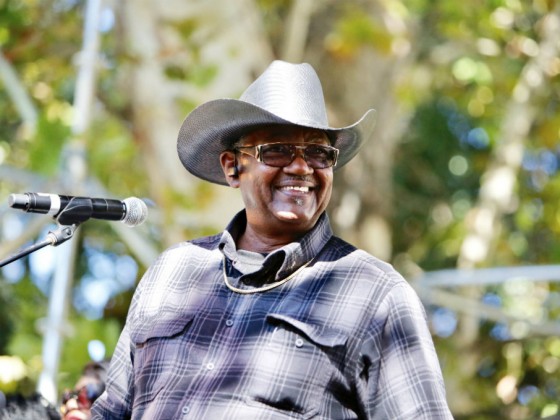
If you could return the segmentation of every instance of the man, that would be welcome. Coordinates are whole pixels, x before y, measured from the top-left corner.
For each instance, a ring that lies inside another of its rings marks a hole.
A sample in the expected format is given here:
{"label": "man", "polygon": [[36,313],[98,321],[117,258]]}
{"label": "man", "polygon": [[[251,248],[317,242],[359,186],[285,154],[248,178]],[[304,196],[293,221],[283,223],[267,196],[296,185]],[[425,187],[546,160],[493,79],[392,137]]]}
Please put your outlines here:
{"label": "man", "polygon": [[104,391],[107,374],[108,363],[105,359],[99,362],[90,361],[83,367],[82,372],[75,385],[73,390],[64,392],[60,409],[63,420],[87,420],[91,419],[91,407],[93,403]]}
{"label": "man", "polygon": [[333,172],[353,158],[374,127],[374,110],[368,111],[357,124],[337,129],[328,126],[321,84],[311,66],[275,61],[245,92],[240,100],[220,99],[203,104],[187,116],[178,135],[178,154],[186,169],[204,180],[240,189],[245,205],[222,234],[182,243],[164,252],[146,274],[136,290],[127,320],[111,364],[106,391],[93,406],[94,418],[197,419],[450,419],[441,373],[421,303],[411,287],[391,266],[333,236],[325,210],[331,196]]}

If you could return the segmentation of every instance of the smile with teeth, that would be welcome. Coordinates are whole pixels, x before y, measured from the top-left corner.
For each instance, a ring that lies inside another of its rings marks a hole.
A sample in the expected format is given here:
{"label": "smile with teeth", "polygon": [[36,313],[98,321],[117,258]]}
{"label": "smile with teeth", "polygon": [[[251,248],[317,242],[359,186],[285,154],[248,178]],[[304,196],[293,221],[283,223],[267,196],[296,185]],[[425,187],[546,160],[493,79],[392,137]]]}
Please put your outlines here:
{"label": "smile with teeth", "polygon": [[310,189],[309,187],[299,186],[287,186],[280,188],[285,191],[297,191],[303,193],[307,193],[311,190]]}

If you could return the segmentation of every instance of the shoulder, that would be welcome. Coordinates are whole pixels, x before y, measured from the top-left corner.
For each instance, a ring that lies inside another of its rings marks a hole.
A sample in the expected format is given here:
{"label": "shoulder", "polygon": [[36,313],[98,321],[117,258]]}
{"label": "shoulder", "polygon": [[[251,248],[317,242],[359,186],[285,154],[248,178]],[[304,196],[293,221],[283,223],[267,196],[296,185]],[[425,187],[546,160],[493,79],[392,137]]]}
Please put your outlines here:
{"label": "shoulder", "polygon": [[158,311],[165,304],[169,304],[174,307],[185,300],[185,296],[193,288],[204,289],[205,285],[212,280],[212,276],[204,275],[209,272],[220,273],[217,269],[221,263],[221,253],[218,247],[221,235],[214,235],[176,244],[163,251],[156,260],[147,270],[139,282],[132,301],[131,312],[138,310],[142,312]]}
{"label": "shoulder", "polygon": [[408,283],[403,277],[391,264],[380,259],[363,250],[358,248],[338,237],[332,236],[330,240],[325,247],[324,252],[324,256],[327,261],[333,261],[332,268],[336,270],[351,271],[351,277],[374,283],[378,286],[382,285],[387,288],[391,288],[398,285],[408,285]]}
{"label": "shoulder", "polygon": [[[340,306],[350,308],[344,315],[349,317],[350,309],[356,312],[356,316],[365,316],[364,320],[380,315],[379,311],[386,307],[388,302],[398,302],[391,310],[403,303],[418,306],[418,299],[414,290],[407,280],[390,264],[364,251],[333,235],[319,256],[314,266],[313,277],[321,279],[320,293],[328,296],[334,296]],[[330,302],[333,298],[320,298]]]}
{"label": "shoulder", "polygon": [[330,256],[335,277],[341,279],[339,293],[343,298],[343,302],[348,302],[353,308],[362,307],[365,315],[364,320],[367,324],[369,333],[380,334],[387,325],[391,325],[395,323],[406,326],[411,330],[420,330],[420,335],[426,336],[426,315],[424,307],[415,289],[392,265],[378,258],[363,250],[357,248],[337,237],[333,237],[327,252]]}
{"label": "shoulder", "polygon": [[219,235],[208,236],[178,243],[169,247],[162,252],[155,261],[148,269],[147,274],[164,266],[167,267],[172,267],[178,264],[184,264],[202,257],[207,256],[218,248],[221,236]]}
{"label": "shoulder", "polygon": [[221,235],[216,235],[203,237],[192,240],[179,243],[168,248],[160,254],[156,260],[148,269],[145,275],[143,276],[142,281],[147,281],[163,277],[167,278],[170,276],[176,275],[187,267],[192,266],[203,267],[208,263],[210,259],[215,258],[215,251],[218,251]]}
{"label": "shoulder", "polygon": [[213,235],[201,237],[194,239],[178,243],[167,248],[162,254],[171,253],[183,252],[187,250],[190,251],[198,249],[202,252],[207,251],[211,251],[217,249],[222,237],[222,233]]}
{"label": "shoulder", "polygon": [[415,289],[391,264],[376,257],[367,252],[352,245],[337,237],[333,237],[326,250],[326,259],[332,261],[327,263],[327,273],[332,270],[332,274],[335,278],[345,280],[339,282],[341,295],[345,295],[349,302],[367,302],[367,311],[372,314],[391,313],[400,311],[403,307],[407,310],[414,310],[423,315],[424,310],[420,299]]}

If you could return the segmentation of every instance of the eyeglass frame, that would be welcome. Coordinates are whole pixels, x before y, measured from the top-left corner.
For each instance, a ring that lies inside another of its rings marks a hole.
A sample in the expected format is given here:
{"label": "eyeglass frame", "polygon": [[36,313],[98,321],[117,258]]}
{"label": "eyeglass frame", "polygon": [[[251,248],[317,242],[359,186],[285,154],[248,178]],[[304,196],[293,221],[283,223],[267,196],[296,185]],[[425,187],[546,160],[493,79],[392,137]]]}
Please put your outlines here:
{"label": "eyeglass frame", "polygon": [[[266,143],[257,145],[237,146],[233,148],[233,152],[239,152],[253,157],[259,162],[271,167],[282,168],[291,165],[298,155],[296,150],[302,150],[302,156],[308,166],[314,169],[325,169],[336,166],[340,150],[332,146],[318,143],[295,143],[273,142],[271,143]],[[262,147],[271,146],[274,145],[280,145],[296,148],[289,163],[281,166],[271,165],[263,161]],[[318,146],[334,153],[333,163],[327,166],[321,167],[313,167],[307,160],[305,150],[311,146]],[[245,149],[247,148],[253,148],[257,151],[255,155],[239,149]]]}

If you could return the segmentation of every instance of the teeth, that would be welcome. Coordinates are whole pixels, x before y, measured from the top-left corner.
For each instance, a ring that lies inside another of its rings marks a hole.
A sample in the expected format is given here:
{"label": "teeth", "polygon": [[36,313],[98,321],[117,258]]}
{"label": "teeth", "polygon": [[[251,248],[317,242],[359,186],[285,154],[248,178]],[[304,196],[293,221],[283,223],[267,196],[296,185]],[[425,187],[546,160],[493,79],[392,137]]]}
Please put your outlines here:
{"label": "teeth", "polygon": [[305,193],[309,192],[309,187],[291,186],[288,186],[283,188],[283,189],[288,190],[293,190]]}

